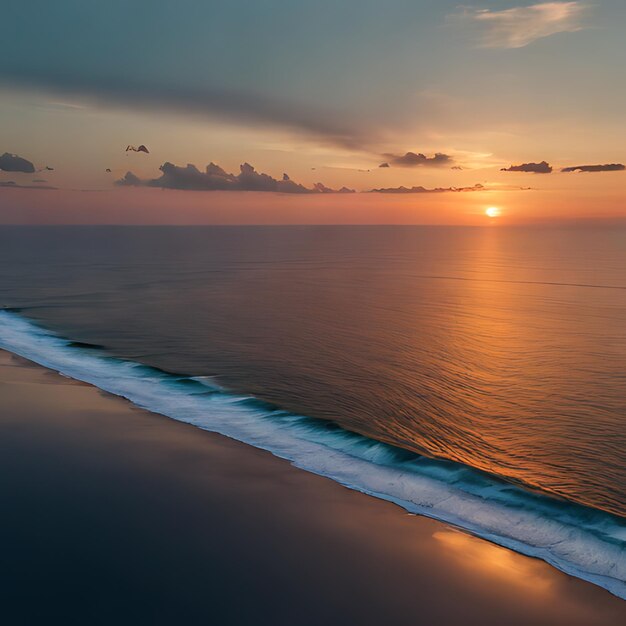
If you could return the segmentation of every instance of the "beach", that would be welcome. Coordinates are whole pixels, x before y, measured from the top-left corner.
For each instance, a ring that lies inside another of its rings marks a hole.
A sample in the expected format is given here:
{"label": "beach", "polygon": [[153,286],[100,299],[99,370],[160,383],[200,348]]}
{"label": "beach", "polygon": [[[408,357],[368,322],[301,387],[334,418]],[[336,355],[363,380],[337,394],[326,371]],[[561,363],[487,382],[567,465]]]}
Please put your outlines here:
{"label": "beach", "polygon": [[401,508],[348,489],[330,480],[301,471],[266,452],[134,407],[128,402],[59,375],[6,352],[0,352],[0,475],[3,510],[0,526],[3,539],[0,615],[3,624],[293,624],[482,624],[611,625],[625,622],[626,604],[599,587],[565,575],[540,560],[531,559],[426,518],[408,515]]}

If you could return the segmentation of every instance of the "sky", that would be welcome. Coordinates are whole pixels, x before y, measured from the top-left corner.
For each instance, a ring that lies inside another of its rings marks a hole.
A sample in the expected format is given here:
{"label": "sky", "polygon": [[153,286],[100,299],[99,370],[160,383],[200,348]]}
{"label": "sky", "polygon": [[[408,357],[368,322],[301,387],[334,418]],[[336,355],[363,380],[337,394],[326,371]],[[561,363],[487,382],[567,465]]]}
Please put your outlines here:
{"label": "sky", "polygon": [[[3,6],[0,24],[0,223],[299,223],[511,224],[576,220],[626,218],[626,70],[626,1],[617,0],[532,2],[492,0],[461,5],[457,0],[337,0],[179,1],[109,0],[102,2],[34,0]],[[485,215],[488,207],[499,208],[496,218]],[[129,145],[149,152],[125,150]]]}

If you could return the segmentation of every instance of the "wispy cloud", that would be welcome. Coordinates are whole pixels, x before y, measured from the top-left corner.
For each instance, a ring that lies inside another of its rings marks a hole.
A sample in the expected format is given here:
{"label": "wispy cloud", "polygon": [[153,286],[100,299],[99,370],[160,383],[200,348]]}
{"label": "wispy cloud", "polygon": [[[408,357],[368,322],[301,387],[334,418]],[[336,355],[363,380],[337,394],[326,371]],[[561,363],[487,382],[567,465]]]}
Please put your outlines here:
{"label": "wispy cloud", "polygon": [[484,185],[480,184],[476,184],[470,187],[466,187],[426,188],[422,186],[415,186],[408,188],[404,186],[387,188],[379,188],[370,190],[372,193],[415,194],[435,193],[458,192],[464,192],[485,191],[486,189]]}
{"label": "wispy cloud", "polygon": [[26,184],[28,185],[19,184],[14,181],[0,181],[0,188],[19,189],[27,189],[50,190],[55,190],[58,188],[51,186],[39,184]]}
{"label": "wispy cloud", "polygon": [[448,187],[426,188],[422,186],[405,187],[405,186],[385,188],[370,189],[370,193],[398,194],[426,194],[449,193],[483,192],[496,191],[527,191],[533,189],[530,187],[522,187],[498,184],[497,183],[486,185],[478,183],[471,186],[461,187]]}
{"label": "wispy cloud", "polygon": [[556,1],[542,3],[521,7],[515,7],[498,11],[487,9],[465,9],[460,17],[478,26],[481,32],[479,43],[480,47],[493,48],[519,48],[524,47],[541,38],[564,32],[577,32],[585,27],[584,18],[589,8],[587,4],[579,1]]}
{"label": "wispy cloud", "polygon": [[42,89],[66,98],[85,98],[90,106],[130,106],[143,110],[160,110],[185,112],[202,116],[215,117],[228,121],[296,130],[325,140],[339,146],[358,149],[369,144],[375,134],[371,129],[367,130],[353,118],[349,119],[331,108],[311,106],[279,97],[244,91],[233,91],[222,87],[169,86],[138,79],[130,80],[120,77],[87,76],[37,71],[20,73],[9,68],[3,68],[0,63],[0,85],[17,88],[35,88]]}

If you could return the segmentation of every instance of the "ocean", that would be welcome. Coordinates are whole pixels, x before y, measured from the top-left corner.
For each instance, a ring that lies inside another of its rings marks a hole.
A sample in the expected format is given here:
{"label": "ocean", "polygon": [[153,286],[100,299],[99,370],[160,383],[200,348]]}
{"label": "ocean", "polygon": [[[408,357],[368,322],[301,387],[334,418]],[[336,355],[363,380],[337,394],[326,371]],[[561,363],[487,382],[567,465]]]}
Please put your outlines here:
{"label": "ocean", "polygon": [[626,596],[626,227],[574,226],[568,228],[362,227],[1,227],[0,237],[0,346],[170,417],[267,449],[303,468],[523,552]]}

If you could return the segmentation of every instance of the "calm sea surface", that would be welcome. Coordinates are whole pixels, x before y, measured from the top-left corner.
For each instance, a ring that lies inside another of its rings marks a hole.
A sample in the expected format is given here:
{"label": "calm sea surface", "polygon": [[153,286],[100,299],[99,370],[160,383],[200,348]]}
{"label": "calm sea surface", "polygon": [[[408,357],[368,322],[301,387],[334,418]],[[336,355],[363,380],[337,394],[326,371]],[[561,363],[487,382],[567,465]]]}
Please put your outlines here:
{"label": "calm sea surface", "polygon": [[228,389],[249,394],[296,413],[334,421],[349,430],[426,455],[453,460],[571,500],[626,516],[626,228],[539,229],[398,227],[184,227],[4,227],[0,229],[0,306],[20,309],[21,314],[73,340],[100,346],[110,353],[171,372],[195,376],[213,376]]}

